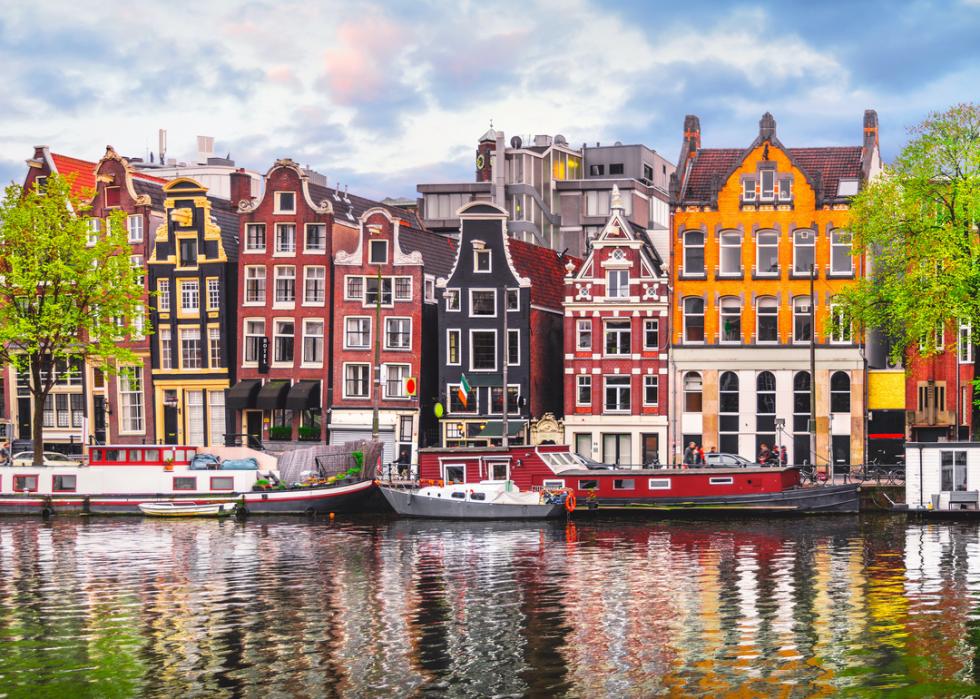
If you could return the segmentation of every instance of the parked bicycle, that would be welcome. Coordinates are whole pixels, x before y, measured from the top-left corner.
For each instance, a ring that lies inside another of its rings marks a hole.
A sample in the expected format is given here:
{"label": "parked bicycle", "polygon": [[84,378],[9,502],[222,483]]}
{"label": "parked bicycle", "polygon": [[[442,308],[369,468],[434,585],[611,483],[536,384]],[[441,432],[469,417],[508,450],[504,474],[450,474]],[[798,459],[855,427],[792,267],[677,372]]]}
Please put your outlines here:
{"label": "parked bicycle", "polygon": [[857,482],[868,482],[872,481],[879,484],[883,484],[894,485],[904,483],[905,476],[904,469],[899,465],[881,465],[876,458],[872,460],[851,471],[849,475],[850,479]]}

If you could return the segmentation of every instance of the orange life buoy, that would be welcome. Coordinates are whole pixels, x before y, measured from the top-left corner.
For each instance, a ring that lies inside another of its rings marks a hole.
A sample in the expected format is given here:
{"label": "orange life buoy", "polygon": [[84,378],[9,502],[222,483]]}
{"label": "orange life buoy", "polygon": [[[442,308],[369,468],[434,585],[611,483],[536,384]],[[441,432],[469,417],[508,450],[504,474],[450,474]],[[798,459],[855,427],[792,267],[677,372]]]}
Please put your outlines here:
{"label": "orange life buoy", "polygon": [[565,509],[570,513],[574,512],[576,505],[576,498],[574,492],[569,492],[566,498],[565,503]]}

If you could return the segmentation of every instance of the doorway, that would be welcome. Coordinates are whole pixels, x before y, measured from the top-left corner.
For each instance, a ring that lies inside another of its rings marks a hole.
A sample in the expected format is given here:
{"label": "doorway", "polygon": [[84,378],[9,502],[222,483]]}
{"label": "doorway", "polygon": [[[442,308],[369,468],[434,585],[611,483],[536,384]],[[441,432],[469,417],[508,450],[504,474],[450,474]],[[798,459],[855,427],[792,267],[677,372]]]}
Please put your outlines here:
{"label": "doorway", "polygon": [[105,397],[100,395],[93,396],[93,436],[97,444],[105,444],[107,439],[105,405]]}
{"label": "doorway", "polygon": [[254,410],[245,412],[246,420],[246,446],[256,450],[261,449],[262,425],[262,411],[257,411]]}
{"label": "doorway", "polygon": [[22,397],[18,399],[18,439],[23,440],[28,440],[32,439],[31,426],[32,428],[32,407],[30,398]]}
{"label": "doorway", "polygon": [[631,457],[631,434],[607,433],[602,434],[603,450],[603,463],[619,466],[629,464]]}
{"label": "doorway", "polygon": [[164,444],[177,444],[178,434],[178,403],[176,390],[168,389],[164,391],[163,404],[164,408],[163,412]]}

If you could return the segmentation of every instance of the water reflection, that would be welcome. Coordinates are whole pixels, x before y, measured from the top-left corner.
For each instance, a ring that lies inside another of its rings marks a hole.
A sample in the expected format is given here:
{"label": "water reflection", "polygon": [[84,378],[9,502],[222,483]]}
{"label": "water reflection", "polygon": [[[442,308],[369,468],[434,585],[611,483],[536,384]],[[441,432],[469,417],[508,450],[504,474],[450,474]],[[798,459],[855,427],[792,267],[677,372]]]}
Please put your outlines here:
{"label": "water reflection", "polygon": [[916,524],[897,518],[645,522],[618,520],[563,523],[481,524],[374,519],[313,523],[292,519],[236,522],[58,518],[50,524],[31,519],[0,519],[0,694],[13,697],[71,696],[348,697],[405,696],[809,696],[917,691],[934,694],[969,692],[980,680],[980,526],[973,524]]}

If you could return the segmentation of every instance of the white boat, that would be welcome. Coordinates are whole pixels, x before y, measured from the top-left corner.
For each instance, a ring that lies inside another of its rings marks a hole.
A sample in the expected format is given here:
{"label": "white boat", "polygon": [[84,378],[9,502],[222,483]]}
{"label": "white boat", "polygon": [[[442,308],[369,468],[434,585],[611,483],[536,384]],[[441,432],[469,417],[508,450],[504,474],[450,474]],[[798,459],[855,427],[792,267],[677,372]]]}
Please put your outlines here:
{"label": "white boat", "polygon": [[218,517],[232,515],[236,509],[236,502],[201,503],[172,501],[170,502],[153,502],[141,503],[137,506],[143,514],[148,516],[169,517]]}
{"label": "white boat", "polygon": [[390,505],[399,515],[411,517],[484,520],[499,519],[540,519],[554,517],[574,510],[574,497],[563,491],[549,492],[520,491],[512,481],[483,481],[476,483],[429,486],[416,489],[403,489],[381,485],[380,490]]}

